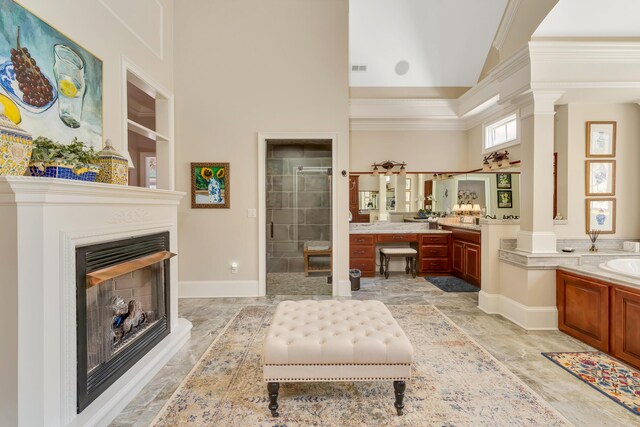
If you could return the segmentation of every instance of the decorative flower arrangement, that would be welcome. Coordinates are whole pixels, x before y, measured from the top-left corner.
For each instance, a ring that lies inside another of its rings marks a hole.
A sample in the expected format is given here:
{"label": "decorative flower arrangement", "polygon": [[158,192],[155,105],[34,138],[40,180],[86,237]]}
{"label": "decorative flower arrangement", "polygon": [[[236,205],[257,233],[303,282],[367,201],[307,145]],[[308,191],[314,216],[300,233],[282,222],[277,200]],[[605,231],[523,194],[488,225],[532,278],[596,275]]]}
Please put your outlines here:
{"label": "decorative flower arrangement", "polygon": [[70,144],[66,145],[55,142],[45,137],[39,137],[33,141],[33,149],[29,168],[33,176],[52,177],[86,181],[94,181],[97,173],[101,169],[95,164],[98,160],[97,154],[92,147],[88,147],[82,142],[75,138]]}

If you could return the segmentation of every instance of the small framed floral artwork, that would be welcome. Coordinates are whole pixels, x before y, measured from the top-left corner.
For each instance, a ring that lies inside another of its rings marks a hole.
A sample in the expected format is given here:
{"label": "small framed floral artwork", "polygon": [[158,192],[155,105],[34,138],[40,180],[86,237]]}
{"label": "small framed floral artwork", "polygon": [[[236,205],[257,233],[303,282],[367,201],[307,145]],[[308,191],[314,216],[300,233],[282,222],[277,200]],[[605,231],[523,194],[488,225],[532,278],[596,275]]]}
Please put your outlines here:
{"label": "small framed floral artwork", "polygon": [[616,229],[616,214],[615,210],[616,206],[616,202],[615,198],[602,198],[598,199],[586,199],[586,233],[588,234],[590,230],[599,230],[601,234],[614,234]]}
{"label": "small framed floral artwork", "polygon": [[497,198],[498,208],[511,208],[513,207],[512,198],[512,191],[508,190],[498,190],[497,193]]}
{"label": "small framed floral artwork", "polygon": [[511,174],[507,173],[498,173],[497,175],[496,173],[497,184],[497,188],[500,189],[511,189],[512,187],[511,178]]}
{"label": "small framed floral artwork", "polygon": [[230,208],[230,168],[229,163],[191,163],[191,208]]}
{"label": "small framed floral artwork", "polygon": [[586,186],[585,191],[587,196],[615,196],[615,184],[616,164],[615,160],[587,160],[585,169],[586,173]]}
{"label": "small framed floral artwork", "polygon": [[587,140],[586,147],[586,157],[615,157],[616,143],[616,121],[590,121],[586,123],[586,136]]}

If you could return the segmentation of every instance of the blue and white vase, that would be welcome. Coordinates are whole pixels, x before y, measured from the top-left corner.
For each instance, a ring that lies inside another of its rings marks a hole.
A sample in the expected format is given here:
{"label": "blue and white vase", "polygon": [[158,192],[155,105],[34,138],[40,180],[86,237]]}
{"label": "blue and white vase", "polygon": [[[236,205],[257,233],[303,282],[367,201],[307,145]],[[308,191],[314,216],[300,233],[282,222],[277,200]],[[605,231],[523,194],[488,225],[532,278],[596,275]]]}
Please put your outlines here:
{"label": "blue and white vase", "polygon": [[214,178],[210,178],[208,188],[209,195],[209,199],[212,204],[218,204],[222,203],[221,190],[219,182]]}

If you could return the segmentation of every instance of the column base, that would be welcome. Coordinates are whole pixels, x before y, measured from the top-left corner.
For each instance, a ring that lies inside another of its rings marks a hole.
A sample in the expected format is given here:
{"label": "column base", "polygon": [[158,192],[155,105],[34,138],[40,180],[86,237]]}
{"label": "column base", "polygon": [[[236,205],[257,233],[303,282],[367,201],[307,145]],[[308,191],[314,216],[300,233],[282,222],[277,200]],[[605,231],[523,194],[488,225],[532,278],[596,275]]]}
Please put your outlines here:
{"label": "column base", "polygon": [[517,236],[517,249],[525,252],[534,253],[557,253],[556,235],[552,232],[542,232],[520,231]]}

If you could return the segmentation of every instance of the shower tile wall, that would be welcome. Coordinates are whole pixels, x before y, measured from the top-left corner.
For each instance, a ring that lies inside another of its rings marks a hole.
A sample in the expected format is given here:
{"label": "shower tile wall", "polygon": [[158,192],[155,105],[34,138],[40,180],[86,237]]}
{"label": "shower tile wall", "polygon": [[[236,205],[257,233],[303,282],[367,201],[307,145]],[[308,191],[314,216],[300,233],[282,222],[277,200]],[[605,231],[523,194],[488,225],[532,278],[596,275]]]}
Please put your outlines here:
{"label": "shower tile wall", "polygon": [[[331,240],[331,198],[329,177],[326,173],[314,172],[305,172],[304,176],[298,176],[298,193],[294,193],[296,176],[295,170],[298,166],[313,167],[331,167],[331,144],[269,144],[267,151],[266,203],[267,213],[267,273],[304,272],[303,248],[306,241],[315,240]],[[271,237],[270,224],[273,220],[273,237]],[[298,208],[294,209],[296,198]],[[294,221],[297,213],[297,223]]]}

